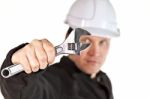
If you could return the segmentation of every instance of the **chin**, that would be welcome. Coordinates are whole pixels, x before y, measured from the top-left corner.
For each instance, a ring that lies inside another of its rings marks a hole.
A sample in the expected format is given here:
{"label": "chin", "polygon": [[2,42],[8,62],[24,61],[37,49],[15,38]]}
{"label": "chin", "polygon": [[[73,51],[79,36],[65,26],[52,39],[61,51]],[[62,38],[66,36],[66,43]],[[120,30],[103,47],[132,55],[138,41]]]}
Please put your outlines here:
{"label": "chin", "polygon": [[[92,67],[94,66],[90,67],[92,66],[88,67],[85,69],[85,71],[87,74],[91,74],[96,73],[100,71],[100,66],[96,66]],[[94,69],[94,67],[95,67],[95,68]]]}

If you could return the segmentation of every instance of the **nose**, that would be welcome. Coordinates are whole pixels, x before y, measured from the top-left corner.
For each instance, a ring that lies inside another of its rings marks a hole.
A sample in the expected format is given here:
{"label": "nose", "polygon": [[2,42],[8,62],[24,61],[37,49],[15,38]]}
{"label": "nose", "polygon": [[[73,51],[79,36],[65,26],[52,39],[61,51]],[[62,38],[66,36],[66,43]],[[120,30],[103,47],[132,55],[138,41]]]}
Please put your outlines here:
{"label": "nose", "polygon": [[90,56],[94,56],[95,57],[100,56],[101,49],[99,45],[97,44],[91,44],[90,48],[89,49],[88,53]]}

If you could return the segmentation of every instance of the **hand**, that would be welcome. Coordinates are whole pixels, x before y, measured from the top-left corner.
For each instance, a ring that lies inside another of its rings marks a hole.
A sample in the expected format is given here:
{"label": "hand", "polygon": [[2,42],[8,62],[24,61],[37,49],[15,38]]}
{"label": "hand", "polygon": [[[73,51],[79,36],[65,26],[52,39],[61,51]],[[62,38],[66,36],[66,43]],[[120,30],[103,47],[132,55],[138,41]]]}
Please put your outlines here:
{"label": "hand", "polygon": [[55,58],[55,49],[53,45],[46,39],[39,40],[35,39],[33,40],[32,41],[32,42],[28,44],[24,47],[13,54],[11,60],[13,64],[21,64],[23,67],[25,72],[29,74],[29,73],[33,72],[37,72],[40,69],[44,69],[49,65],[47,64],[52,64]]}

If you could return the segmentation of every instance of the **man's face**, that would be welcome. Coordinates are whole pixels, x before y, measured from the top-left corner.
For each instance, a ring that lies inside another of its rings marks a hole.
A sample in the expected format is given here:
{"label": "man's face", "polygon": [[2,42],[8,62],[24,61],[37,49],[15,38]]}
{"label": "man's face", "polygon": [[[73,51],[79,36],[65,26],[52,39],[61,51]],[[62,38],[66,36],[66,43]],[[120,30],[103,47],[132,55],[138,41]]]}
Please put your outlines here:
{"label": "man's face", "polygon": [[83,43],[89,43],[90,45],[85,49],[80,52],[80,55],[71,55],[69,56],[75,63],[80,70],[88,74],[90,74],[97,73],[100,69],[100,68],[104,62],[107,55],[110,43],[110,39],[102,37],[93,36],[89,35],[82,35],[80,38],[80,42]]}

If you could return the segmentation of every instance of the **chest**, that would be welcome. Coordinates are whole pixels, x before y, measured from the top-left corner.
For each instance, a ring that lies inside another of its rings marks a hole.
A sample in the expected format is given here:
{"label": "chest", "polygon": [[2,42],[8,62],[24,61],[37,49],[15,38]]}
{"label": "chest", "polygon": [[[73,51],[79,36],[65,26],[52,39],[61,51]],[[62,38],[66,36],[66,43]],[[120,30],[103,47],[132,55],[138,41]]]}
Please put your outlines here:
{"label": "chest", "polygon": [[85,76],[77,75],[74,79],[70,79],[66,81],[63,81],[62,91],[61,94],[61,98],[64,99],[109,99],[109,90],[106,86],[95,81]]}

